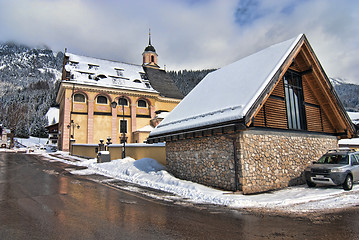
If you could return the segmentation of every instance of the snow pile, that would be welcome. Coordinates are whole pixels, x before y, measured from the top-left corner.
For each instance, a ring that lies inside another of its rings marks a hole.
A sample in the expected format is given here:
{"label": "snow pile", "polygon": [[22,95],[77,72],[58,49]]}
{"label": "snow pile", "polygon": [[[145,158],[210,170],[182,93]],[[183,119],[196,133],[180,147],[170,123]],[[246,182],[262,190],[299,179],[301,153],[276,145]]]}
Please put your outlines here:
{"label": "snow pile", "polygon": [[[97,163],[95,159],[83,160],[76,162],[71,162],[56,158],[56,160],[80,166],[85,166],[89,169],[71,171],[71,173],[81,175],[100,174],[112,178],[160,190],[171,193],[194,203],[217,204],[237,208],[258,208],[296,212],[310,212],[354,206],[359,204],[359,185],[354,185],[353,191],[345,191],[340,187],[325,187],[309,188],[305,185],[291,187],[281,190],[253,195],[232,194],[232,192],[219,190],[188,181],[177,179],[167,172],[163,166],[153,159],[147,158],[136,160],[129,157],[104,163]],[[48,155],[47,155],[48,158],[54,158]],[[63,153],[68,157],[73,157]],[[73,158],[78,160],[81,158]],[[129,188],[128,190],[136,190]]]}
{"label": "snow pile", "polygon": [[225,205],[229,204],[228,200],[221,198],[223,191],[213,189],[202,185],[187,181],[178,179],[174,177],[166,171],[164,166],[158,163],[156,160],[148,158],[138,160],[129,157],[104,163],[96,163],[95,159],[88,160],[77,164],[77,165],[89,167],[88,169],[80,170],[75,170],[70,173],[75,174],[83,175],[92,174],[99,174],[121,180],[147,187],[153,188],[178,195],[184,198],[188,198],[197,203],[209,203]]}

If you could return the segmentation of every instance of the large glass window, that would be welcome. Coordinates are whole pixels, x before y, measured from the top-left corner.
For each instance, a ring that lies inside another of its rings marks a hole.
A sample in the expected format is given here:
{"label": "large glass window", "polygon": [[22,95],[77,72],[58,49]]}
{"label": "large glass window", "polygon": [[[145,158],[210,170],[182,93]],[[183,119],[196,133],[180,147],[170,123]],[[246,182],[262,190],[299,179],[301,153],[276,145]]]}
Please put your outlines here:
{"label": "large glass window", "polygon": [[306,125],[304,115],[303,95],[302,80],[300,75],[292,71],[287,71],[283,78],[284,82],[285,94],[286,106],[287,110],[288,126],[289,129],[299,129],[306,130]]}

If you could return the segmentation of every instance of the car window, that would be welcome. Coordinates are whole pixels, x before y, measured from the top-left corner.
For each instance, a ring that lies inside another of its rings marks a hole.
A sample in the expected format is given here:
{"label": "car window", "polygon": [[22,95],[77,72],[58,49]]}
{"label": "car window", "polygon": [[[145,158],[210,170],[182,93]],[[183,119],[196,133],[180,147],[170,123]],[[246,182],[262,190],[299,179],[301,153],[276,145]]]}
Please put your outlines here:
{"label": "car window", "polygon": [[359,165],[359,155],[357,154],[353,154],[351,158],[352,160],[352,164],[355,165]]}
{"label": "car window", "polygon": [[324,164],[348,164],[349,162],[349,156],[345,154],[329,154],[327,155],[323,155],[317,162],[317,163]]}

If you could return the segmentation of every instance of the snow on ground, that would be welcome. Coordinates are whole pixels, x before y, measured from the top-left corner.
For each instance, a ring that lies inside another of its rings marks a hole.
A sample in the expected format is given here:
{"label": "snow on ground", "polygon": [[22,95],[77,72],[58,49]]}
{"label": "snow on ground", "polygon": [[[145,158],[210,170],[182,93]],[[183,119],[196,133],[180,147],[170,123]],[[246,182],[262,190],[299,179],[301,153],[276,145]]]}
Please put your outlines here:
{"label": "snow on ground", "polygon": [[359,204],[359,185],[354,185],[353,190],[349,191],[345,191],[340,187],[326,187],[309,188],[305,185],[295,186],[281,190],[253,195],[247,195],[214,189],[206,186],[176,178],[167,172],[163,166],[153,159],[145,158],[137,161],[131,158],[120,159],[105,163],[97,163],[95,159],[87,160],[71,156],[66,153],[61,154],[79,161],[73,162],[59,159],[49,155],[46,153],[42,153],[48,158],[80,166],[86,166],[88,169],[80,170],[72,170],[72,174],[84,175],[97,174],[104,175],[116,179],[172,193],[186,200],[194,203],[223,205],[234,208],[239,208],[273,210],[279,210],[296,213],[300,213],[324,211],[355,206]]}
{"label": "snow on ground", "polygon": [[[165,167],[153,159],[147,158],[136,160],[128,157],[124,159],[120,159],[105,163],[97,163],[96,159],[85,159],[69,155],[67,152],[56,152],[62,157],[73,161],[69,161],[50,155],[45,151],[35,150],[34,154],[41,154],[52,161],[61,161],[70,164],[87,167],[87,169],[81,170],[71,170],[72,174],[82,175],[99,174],[112,178],[160,190],[174,194],[181,198],[194,203],[211,204],[223,205],[234,208],[239,208],[273,210],[279,210],[296,213],[302,213],[323,211],[351,207],[359,205],[359,184],[355,184],[351,191],[344,191],[341,187],[327,186],[313,188],[309,188],[305,185],[289,187],[285,189],[252,195],[246,195],[215,189],[199,184],[179,179],[174,177],[166,171]],[[47,139],[42,139],[31,137],[28,139],[17,139],[19,142],[33,150],[45,144]],[[132,191],[138,191],[138,188],[128,187],[127,190]],[[172,199],[167,196],[163,196],[163,200]]]}
{"label": "snow on ground", "polygon": [[48,140],[47,138],[40,138],[34,137],[30,137],[28,138],[15,138],[16,141],[20,143],[20,144],[29,148],[39,147],[40,146],[44,146]]}

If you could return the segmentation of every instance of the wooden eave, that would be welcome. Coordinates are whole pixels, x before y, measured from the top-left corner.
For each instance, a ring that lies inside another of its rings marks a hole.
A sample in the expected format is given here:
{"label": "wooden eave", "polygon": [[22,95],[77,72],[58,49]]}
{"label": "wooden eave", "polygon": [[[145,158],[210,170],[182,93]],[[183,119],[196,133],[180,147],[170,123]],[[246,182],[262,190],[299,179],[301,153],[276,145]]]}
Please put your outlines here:
{"label": "wooden eave", "polygon": [[[352,138],[355,134],[355,129],[341,102],[316,56],[305,35],[303,35],[282,65],[277,71],[266,87],[249,110],[244,120],[245,125],[249,127],[261,108],[268,99],[271,94],[288,69],[291,69],[301,73],[307,79],[311,89],[320,103],[324,112],[328,117],[331,124],[337,129],[337,133],[345,133],[347,137]],[[304,64],[295,64],[298,54],[304,60]],[[309,81],[311,76],[313,81]]]}
{"label": "wooden eave", "polygon": [[188,129],[184,131],[179,131],[163,134],[156,135],[151,137],[151,136],[147,139],[147,143],[154,143],[166,141],[168,142],[180,140],[212,136],[219,135],[226,135],[235,133],[241,131],[245,130],[246,128],[242,121],[231,121],[223,123],[210,125],[197,128]]}

